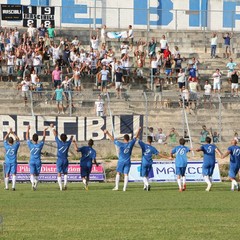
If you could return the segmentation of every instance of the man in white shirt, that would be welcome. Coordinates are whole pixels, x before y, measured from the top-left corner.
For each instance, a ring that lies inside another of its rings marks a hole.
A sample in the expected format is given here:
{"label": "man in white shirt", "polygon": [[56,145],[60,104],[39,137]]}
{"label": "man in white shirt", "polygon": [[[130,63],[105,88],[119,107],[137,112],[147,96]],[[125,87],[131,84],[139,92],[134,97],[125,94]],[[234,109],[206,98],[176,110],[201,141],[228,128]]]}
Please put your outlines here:
{"label": "man in white shirt", "polygon": [[106,94],[107,92],[107,88],[108,78],[109,72],[110,71],[106,70],[106,66],[104,64],[103,67],[101,71],[100,70],[101,76],[101,92],[103,92],[104,87],[105,89]]}
{"label": "man in white shirt", "polygon": [[204,105],[206,109],[206,102],[209,101],[209,108],[211,105],[211,91],[212,87],[210,83],[209,84],[208,80],[205,81],[204,90]]}
{"label": "man in white shirt", "polygon": [[184,85],[185,87],[185,73],[182,68],[178,70],[180,71],[179,72],[177,76],[178,82],[180,92],[181,94],[181,90]]}
{"label": "man in white shirt", "polygon": [[133,37],[134,39],[133,32],[132,25],[129,25],[128,32],[127,31],[129,41],[132,46],[133,44]]}
{"label": "man in white shirt", "polygon": [[12,81],[12,77],[14,72],[14,68],[15,56],[13,52],[11,51],[9,55],[7,55],[7,59],[8,59],[7,63],[8,69],[8,80],[9,82]]}
{"label": "man in white shirt", "polygon": [[34,69],[37,75],[41,74],[42,59],[42,55],[38,52],[36,52],[33,56],[33,63]]}
{"label": "man in white shirt", "polygon": [[34,28],[32,24],[30,24],[27,30],[28,35],[31,39],[33,43],[35,40],[36,29]]}
{"label": "man in white shirt", "polygon": [[221,87],[220,79],[221,77],[221,73],[219,69],[216,69],[216,72],[212,75],[213,79],[213,89],[215,94],[217,89],[219,94],[220,93]]}
{"label": "man in white shirt", "polygon": [[213,35],[211,39],[211,58],[216,58],[216,54],[217,42],[218,38],[216,33],[213,33]]}
{"label": "man in white shirt", "polygon": [[101,94],[100,96],[99,94],[98,99],[99,100],[95,101],[95,106],[96,114],[99,118],[100,117],[104,116],[104,112],[105,108],[104,102],[101,97]]}
{"label": "man in white shirt", "polygon": [[158,128],[158,132],[155,136],[155,141],[161,144],[166,144],[166,140],[167,138],[165,134],[163,132],[162,128]]}
{"label": "man in white shirt", "polygon": [[24,99],[25,107],[27,103],[27,99],[29,95],[29,91],[30,89],[31,83],[26,76],[25,79],[20,83],[20,87],[22,91],[22,96]]}
{"label": "man in white shirt", "polygon": [[166,39],[165,35],[163,35],[161,41],[160,39],[161,53],[165,52],[163,51],[166,50],[166,49],[168,45],[168,41]]}

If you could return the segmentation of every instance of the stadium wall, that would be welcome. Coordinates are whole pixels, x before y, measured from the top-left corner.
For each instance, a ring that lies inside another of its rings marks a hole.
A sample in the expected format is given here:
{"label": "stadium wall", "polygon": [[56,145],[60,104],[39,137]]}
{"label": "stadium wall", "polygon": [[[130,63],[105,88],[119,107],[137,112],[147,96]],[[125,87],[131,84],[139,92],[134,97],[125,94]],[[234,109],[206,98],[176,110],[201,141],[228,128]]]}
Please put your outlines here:
{"label": "stadium wall", "polygon": [[[106,24],[108,28],[122,29],[126,29],[129,24],[133,25],[135,29],[157,29],[182,30],[202,30],[203,28],[209,30],[237,30],[240,26],[240,2],[235,0],[162,0],[95,0],[65,0],[61,1],[57,0],[2,0],[0,4],[17,4],[37,6],[55,6],[55,27],[81,27],[86,28],[93,27],[94,23],[94,19],[96,19],[96,26],[99,27],[103,24]],[[1,21],[1,26],[12,26],[12,22]],[[22,22],[15,22],[15,25],[21,26]]]}

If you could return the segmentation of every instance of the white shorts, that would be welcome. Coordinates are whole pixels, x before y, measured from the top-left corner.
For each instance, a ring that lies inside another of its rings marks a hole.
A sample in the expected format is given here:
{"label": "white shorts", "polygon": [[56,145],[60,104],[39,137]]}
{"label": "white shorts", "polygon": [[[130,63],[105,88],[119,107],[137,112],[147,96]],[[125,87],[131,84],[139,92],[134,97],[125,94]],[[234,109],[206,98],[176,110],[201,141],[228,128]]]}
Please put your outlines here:
{"label": "white shorts", "polygon": [[81,85],[81,80],[79,79],[75,80],[74,78],[74,83],[75,87],[80,87]]}
{"label": "white shorts", "polygon": [[122,89],[122,82],[115,82],[115,88],[118,89]]}
{"label": "white shorts", "polygon": [[213,89],[216,90],[216,89],[220,90],[221,89],[220,82],[213,82]]}
{"label": "white shorts", "polygon": [[232,83],[231,85],[231,89],[238,89],[238,83]]}
{"label": "white shorts", "polygon": [[230,78],[231,78],[231,76],[233,72],[232,71],[228,71],[227,77]]}

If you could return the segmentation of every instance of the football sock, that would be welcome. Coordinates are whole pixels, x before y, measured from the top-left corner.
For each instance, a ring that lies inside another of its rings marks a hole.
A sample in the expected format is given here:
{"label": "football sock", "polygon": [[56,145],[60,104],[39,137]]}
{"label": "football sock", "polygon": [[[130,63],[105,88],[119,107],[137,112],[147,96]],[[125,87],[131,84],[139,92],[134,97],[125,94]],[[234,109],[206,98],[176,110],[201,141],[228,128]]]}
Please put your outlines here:
{"label": "football sock", "polygon": [[64,176],[64,186],[68,185],[67,184],[67,177],[68,177],[66,173]]}
{"label": "football sock", "polygon": [[210,183],[212,183],[212,176],[209,177]]}
{"label": "football sock", "polygon": [[32,175],[30,175],[30,180],[32,184],[33,187],[34,184],[34,176]]}
{"label": "football sock", "polygon": [[119,186],[120,176],[118,173],[116,176],[115,183],[115,187],[118,189]]}
{"label": "football sock", "polygon": [[181,183],[181,179],[177,179],[177,184],[178,182],[179,189],[182,189]]}
{"label": "football sock", "polygon": [[84,178],[83,177],[82,181],[85,186],[86,186],[86,179]]}
{"label": "football sock", "polygon": [[15,188],[16,182],[16,175],[13,175],[12,178],[12,188]]}
{"label": "football sock", "polygon": [[5,188],[8,189],[9,181],[9,177],[6,177],[5,180]]}
{"label": "football sock", "polygon": [[126,190],[128,182],[128,176],[124,176],[124,188],[122,189]]}
{"label": "football sock", "polygon": [[235,187],[233,186],[237,186],[237,183],[235,179],[232,180],[233,188]]}
{"label": "football sock", "polygon": [[35,181],[34,179],[35,187],[36,188],[37,188],[38,182],[38,176],[35,176]]}
{"label": "football sock", "polygon": [[182,178],[183,182],[183,187],[186,183],[186,177],[184,175]]}
{"label": "football sock", "polygon": [[58,177],[58,182],[60,190],[62,190],[62,182],[61,177],[62,176]]}
{"label": "football sock", "polygon": [[149,184],[148,183],[147,177],[143,177],[144,186],[145,187],[143,188],[148,187]]}
{"label": "football sock", "polygon": [[210,176],[204,176],[204,179],[207,184],[210,184],[211,183],[209,177]]}

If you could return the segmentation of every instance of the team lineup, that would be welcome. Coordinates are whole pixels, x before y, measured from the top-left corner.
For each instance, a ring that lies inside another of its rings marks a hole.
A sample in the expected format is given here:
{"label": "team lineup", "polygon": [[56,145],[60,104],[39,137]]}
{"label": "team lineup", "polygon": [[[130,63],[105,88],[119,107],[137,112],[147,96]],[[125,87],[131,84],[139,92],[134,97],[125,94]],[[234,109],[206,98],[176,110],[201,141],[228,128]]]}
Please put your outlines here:
{"label": "team lineup", "polygon": [[[141,148],[142,152],[140,175],[143,178],[144,190],[150,191],[151,187],[149,183],[149,174],[152,169],[153,157],[155,155],[172,160],[175,158],[175,163],[178,188],[180,192],[186,191],[186,179],[185,174],[188,161],[187,153],[195,150],[185,146],[185,141],[182,137],[179,141],[179,146],[174,147],[170,153],[170,157],[162,154],[152,145],[153,138],[149,135],[146,143],[139,139],[141,128],[139,128],[134,138],[130,140],[129,134],[125,134],[122,142],[116,139],[106,130],[103,131],[114,143],[119,149],[117,165],[114,192],[119,190],[120,175],[124,173],[124,180],[123,191],[127,190],[129,172],[131,167],[131,160],[132,150],[137,140]],[[96,151],[93,149],[94,141],[90,139],[87,146],[78,147],[75,138],[74,140],[72,135],[68,141],[67,136],[64,132],[59,136],[52,123],[49,127],[53,133],[57,146],[57,160],[56,164],[57,170],[57,180],[60,191],[67,190],[68,172],[68,152],[72,142],[76,152],[81,152],[80,165],[81,168],[80,173],[85,190],[88,190],[89,177],[91,172],[93,162],[98,166],[96,159]],[[211,144],[211,138],[206,136],[205,143],[194,151],[203,152],[203,157],[202,174],[207,185],[206,191],[210,191],[212,186],[212,177],[216,160],[216,152],[222,159],[230,155],[229,177],[231,181],[231,190],[240,190],[236,179],[240,166],[240,148],[237,144],[236,140],[231,140],[231,145],[224,154],[218,149],[216,145]],[[4,138],[5,158],[5,165],[4,169],[5,179],[5,190],[9,190],[9,176],[12,175],[12,190],[16,191],[17,155],[20,144],[20,138],[10,129]],[[30,141],[30,128],[28,125],[26,133],[27,146],[28,146],[30,153],[29,168],[30,166],[30,180],[33,191],[37,190],[39,179],[39,175],[41,171],[41,152],[45,142],[46,132],[48,128],[44,128],[43,137],[39,142],[38,134],[34,133]],[[63,183],[62,181],[63,174]]]}

